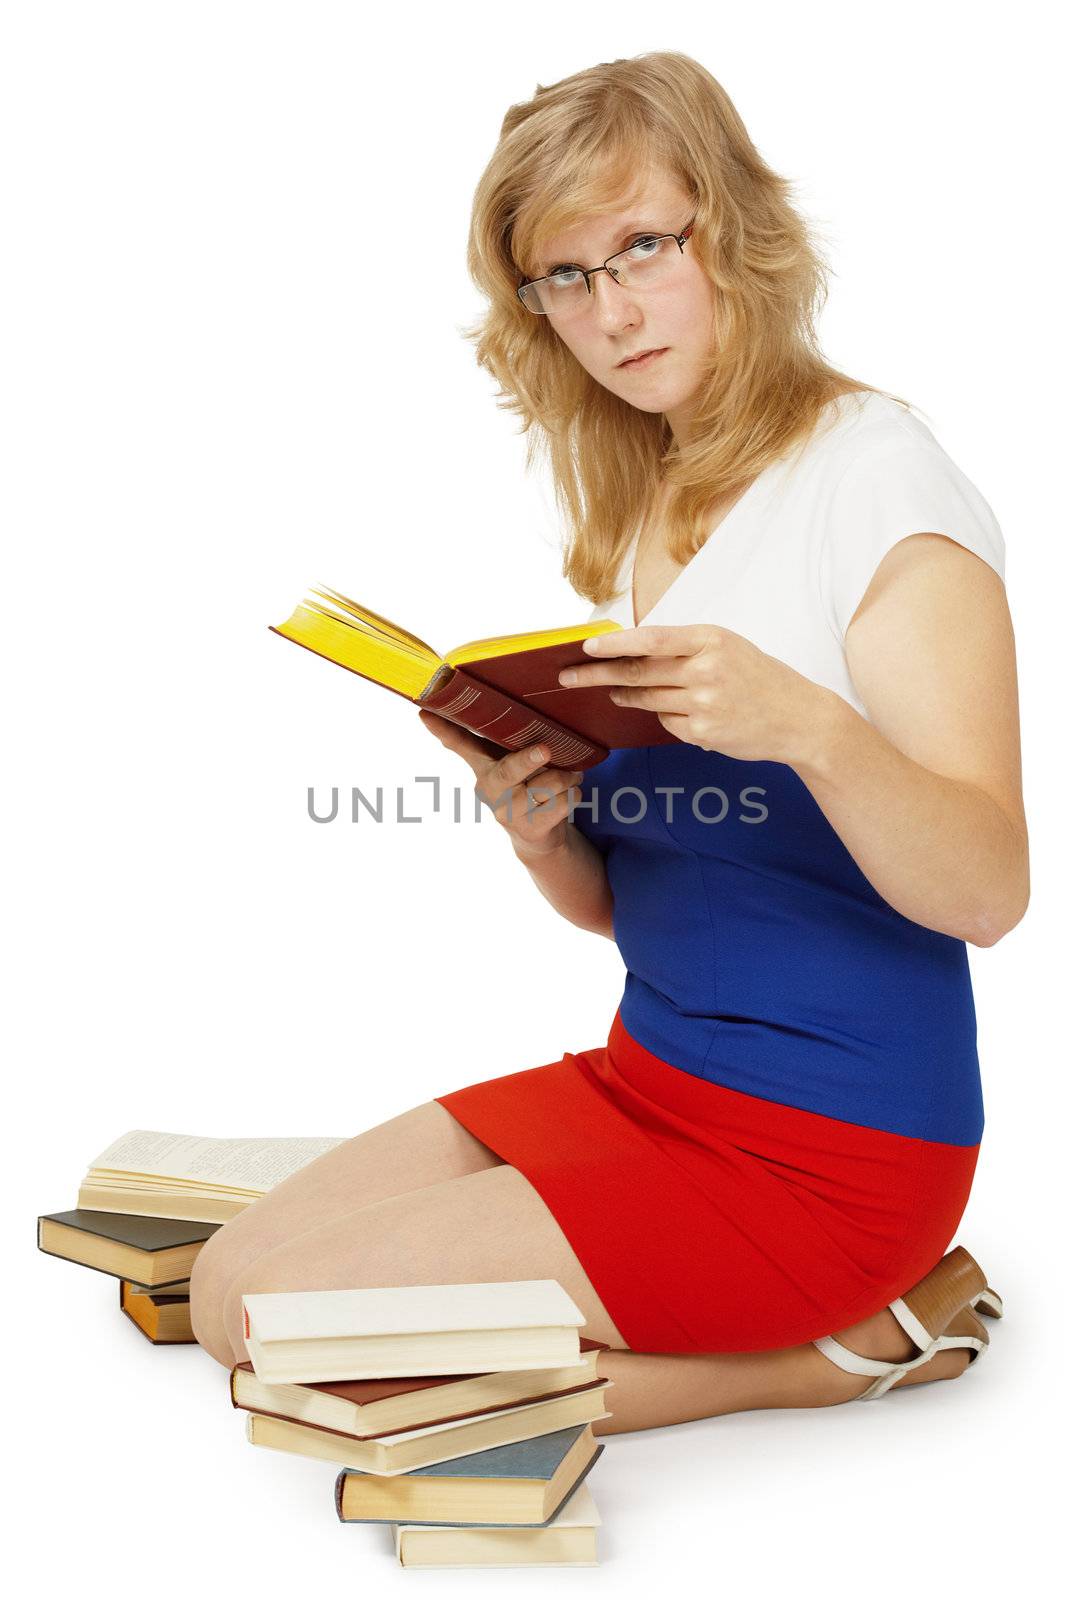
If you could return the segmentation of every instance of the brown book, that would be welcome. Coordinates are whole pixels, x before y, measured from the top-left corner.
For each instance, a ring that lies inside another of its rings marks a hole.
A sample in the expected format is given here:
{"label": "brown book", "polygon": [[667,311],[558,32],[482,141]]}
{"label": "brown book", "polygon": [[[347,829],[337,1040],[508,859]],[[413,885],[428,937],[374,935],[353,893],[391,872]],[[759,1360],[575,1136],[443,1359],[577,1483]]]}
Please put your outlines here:
{"label": "brown book", "polygon": [[262,1383],[249,1361],[236,1364],[230,1375],[231,1401],[234,1407],[317,1426],[366,1440],[408,1429],[452,1422],[561,1394],[595,1387],[599,1381],[597,1364],[600,1351],[609,1348],[606,1344],[580,1335],[581,1364],[562,1368],[305,1383]]}
{"label": "brown book", "polygon": [[167,1294],[155,1292],[137,1292],[134,1285],[122,1279],[120,1283],[120,1308],[149,1340],[156,1344],[196,1343],[190,1317],[190,1300],[188,1294]]}
{"label": "brown book", "polygon": [[246,1421],[247,1437],[252,1444],[330,1462],[380,1477],[403,1475],[429,1466],[543,1436],[611,1416],[605,1393],[614,1383],[605,1377],[592,1386],[464,1419],[362,1440],[328,1429],[249,1411]]}
{"label": "brown book", "polygon": [[610,684],[563,687],[557,677],[564,666],[587,665],[595,659],[581,649],[584,639],[620,630],[612,619],[472,641],[441,656],[424,641],[383,616],[325,586],[296,608],[288,620],[270,630],[507,750],[543,743],[549,750],[552,765],[580,770],[599,764],[612,749],[680,742],[651,709],[617,704],[610,699]]}
{"label": "brown book", "polygon": [[153,1289],[187,1279],[203,1243],[215,1232],[220,1224],[113,1212],[78,1209],[38,1217],[38,1248],[44,1252]]}

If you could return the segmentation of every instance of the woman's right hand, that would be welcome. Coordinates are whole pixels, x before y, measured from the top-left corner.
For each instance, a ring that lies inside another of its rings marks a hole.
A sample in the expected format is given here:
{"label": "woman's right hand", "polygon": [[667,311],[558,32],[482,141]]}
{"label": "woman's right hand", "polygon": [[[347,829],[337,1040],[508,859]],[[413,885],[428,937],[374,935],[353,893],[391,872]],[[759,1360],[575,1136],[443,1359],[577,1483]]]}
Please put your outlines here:
{"label": "woman's right hand", "polygon": [[[519,854],[526,857],[548,855],[565,843],[572,787],[579,797],[582,772],[546,766],[547,746],[529,746],[507,752],[502,758],[495,754],[499,747],[428,710],[420,708],[419,717],[441,743],[458,754],[470,765],[476,777],[475,794],[492,807],[495,820],[502,826]],[[531,783],[536,793],[528,793]]]}

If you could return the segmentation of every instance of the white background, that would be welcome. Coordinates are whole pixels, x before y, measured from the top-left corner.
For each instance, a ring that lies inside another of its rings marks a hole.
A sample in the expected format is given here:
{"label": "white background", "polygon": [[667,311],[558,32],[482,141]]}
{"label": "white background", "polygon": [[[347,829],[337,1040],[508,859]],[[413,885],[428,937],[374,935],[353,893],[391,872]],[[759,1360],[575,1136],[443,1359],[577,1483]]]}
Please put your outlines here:
{"label": "white background", "polygon": [[[472,821],[472,775],[396,700],[270,634],[313,581],[334,583],[446,649],[473,636],[581,621],[590,608],[563,583],[550,488],[524,473],[524,442],[459,333],[481,310],[464,265],[471,196],[509,104],[582,67],[651,49],[685,50],[720,79],[767,159],[827,237],[835,272],[821,337],[836,366],[914,401],[1002,522],[1019,656],[1034,894],[1026,920],[992,950],[972,949],[988,1129],[961,1235],[1008,1303],[985,1361],[962,1381],[901,1391],[874,1405],[756,1413],[610,1438],[590,1484],[604,1520],[599,1571],[427,1577],[437,1592],[638,1592],[702,1578],[719,1593],[988,1593],[1048,1555],[1045,1443],[1063,1353],[1056,1164],[1062,1127],[1060,789],[1062,547],[1062,96],[1048,13],[1035,6],[671,5],[393,7],[361,14],[354,4],[6,5],[0,40],[2,182],[5,783],[9,1228],[8,1450],[25,1498],[20,1527],[39,1577],[90,1597],[141,1584],[154,1594],[346,1592],[405,1584],[384,1528],[340,1527],[331,1509],[332,1468],[249,1447],[219,1367],[197,1348],[153,1349],[118,1312],[113,1281],[36,1253],[35,1215],[71,1206],[88,1160],[130,1126],[219,1135],[353,1134],[448,1089],[603,1043],[625,977],[616,949],[555,916],[490,818]],[[405,790],[425,822],[313,825],[305,811],[307,786]],[[461,791],[465,822],[431,815],[419,773]]]}

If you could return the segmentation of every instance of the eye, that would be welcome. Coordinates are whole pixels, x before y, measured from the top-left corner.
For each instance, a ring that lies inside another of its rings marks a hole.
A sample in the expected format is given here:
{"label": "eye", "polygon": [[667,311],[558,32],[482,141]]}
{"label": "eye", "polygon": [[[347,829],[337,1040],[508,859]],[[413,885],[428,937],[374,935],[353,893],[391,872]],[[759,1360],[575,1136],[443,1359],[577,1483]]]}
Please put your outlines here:
{"label": "eye", "polygon": [[631,251],[646,249],[649,245],[658,249],[661,242],[659,236],[645,235],[641,235],[636,239],[632,245],[627,248]]}

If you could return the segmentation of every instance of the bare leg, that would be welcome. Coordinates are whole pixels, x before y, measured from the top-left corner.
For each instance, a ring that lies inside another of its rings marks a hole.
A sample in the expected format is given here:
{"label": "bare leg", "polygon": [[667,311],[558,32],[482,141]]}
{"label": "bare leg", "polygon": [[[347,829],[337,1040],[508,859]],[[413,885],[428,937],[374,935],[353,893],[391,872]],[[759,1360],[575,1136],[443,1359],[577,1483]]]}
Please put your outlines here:
{"label": "bare leg", "polygon": [[[595,1434],[629,1432],[752,1409],[832,1406],[854,1398],[870,1385],[871,1378],[845,1373],[809,1343],[767,1352],[665,1355],[612,1350],[601,1354],[597,1371],[614,1380],[615,1387],[607,1392],[611,1416],[592,1425]],[[841,1343],[861,1354],[884,1360],[906,1360],[917,1352],[888,1309],[867,1320],[834,1335]],[[900,1386],[959,1376],[970,1362],[967,1350],[943,1351],[900,1381]]]}
{"label": "bare leg", "polygon": [[[855,1397],[870,1380],[843,1372],[809,1344],[774,1351],[701,1355],[649,1354],[629,1351],[553,1216],[527,1179],[512,1166],[499,1162],[495,1167],[389,1198],[351,1214],[334,1218],[258,1257],[234,1279],[224,1298],[225,1347],[211,1350],[225,1365],[244,1357],[241,1311],[242,1294],[307,1288],[366,1287],[393,1284],[484,1282],[539,1277],[557,1278],[587,1318],[583,1331],[613,1347],[600,1355],[599,1371],[615,1383],[605,1396],[612,1416],[594,1425],[596,1434],[631,1431],[749,1409],[832,1405]],[[861,1353],[885,1359],[906,1359],[914,1349],[888,1311],[838,1332],[841,1342]],[[950,1351],[936,1357],[903,1382],[927,1381],[955,1375],[967,1365],[967,1351]]]}
{"label": "bare leg", "polygon": [[191,1274],[190,1305],[193,1329],[198,1341],[220,1361],[232,1353],[221,1320],[224,1295],[235,1277],[260,1256],[291,1241],[324,1222],[398,1194],[503,1164],[497,1155],[468,1132],[442,1105],[432,1100],[369,1129],[329,1151],[275,1187],[220,1228],[200,1251]]}
{"label": "bare leg", "polygon": [[625,1349],[625,1343],[553,1215],[525,1176],[507,1163],[394,1196],[350,1214],[338,1216],[260,1256],[234,1279],[224,1297],[222,1316],[227,1336],[226,1348],[209,1350],[226,1365],[245,1358],[241,1295],[257,1292],[501,1281],[554,1278],[573,1299],[585,1318],[584,1333],[609,1345]]}

